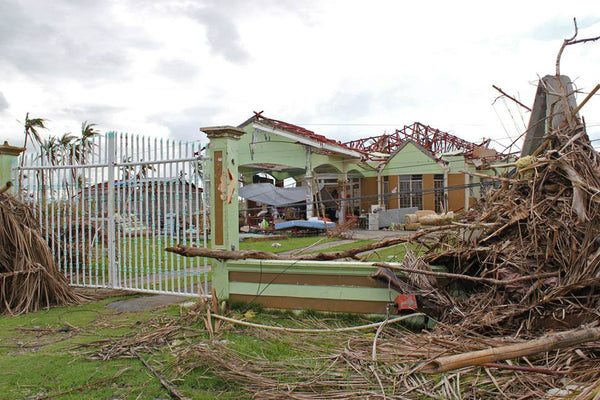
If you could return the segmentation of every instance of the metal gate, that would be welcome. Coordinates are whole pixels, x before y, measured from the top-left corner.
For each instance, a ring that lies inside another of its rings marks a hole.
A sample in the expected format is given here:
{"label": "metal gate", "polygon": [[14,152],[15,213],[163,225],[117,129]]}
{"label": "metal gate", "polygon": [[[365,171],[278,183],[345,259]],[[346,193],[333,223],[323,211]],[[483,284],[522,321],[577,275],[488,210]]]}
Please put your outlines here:
{"label": "metal gate", "polygon": [[26,154],[13,172],[19,196],[35,208],[40,218],[40,226],[60,266],[73,285],[129,289],[134,291],[201,295],[208,292],[210,265],[206,259],[181,257],[164,251],[165,247],[179,244],[207,246],[207,222],[208,186],[204,181],[202,148],[199,142],[184,142],[110,132],[87,141],[81,139],[62,147],[56,143],[43,143],[41,154]]}

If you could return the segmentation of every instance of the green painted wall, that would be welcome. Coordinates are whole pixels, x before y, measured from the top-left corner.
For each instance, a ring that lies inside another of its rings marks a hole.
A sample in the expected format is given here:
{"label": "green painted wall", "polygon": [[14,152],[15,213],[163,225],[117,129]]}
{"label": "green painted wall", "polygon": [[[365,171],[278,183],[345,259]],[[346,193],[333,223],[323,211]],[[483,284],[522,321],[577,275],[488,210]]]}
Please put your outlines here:
{"label": "green painted wall", "polygon": [[[304,170],[306,166],[306,146],[298,143],[294,140],[276,134],[255,129],[250,125],[243,128],[246,132],[240,139],[239,146],[238,165],[243,167],[252,164],[275,164]],[[318,150],[314,148],[311,152],[311,163],[313,170],[322,167],[327,167],[335,172],[342,173],[351,158],[346,156],[338,155],[331,155],[319,154],[314,151]],[[352,166],[352,168],[361,171],[364,169],[360,165]],[[298,175],[298,172],[288,175],[291,176]]]}
{"label": "green painted wall", "polygon": [[[223,269],[219,269],[217,281],[213,272],[213,286],[217,288],[220,299],[226,299],[231,294],[255,295],[258,293],[267,296],[311,297],[315,298],[378,301],[392,301],[398,293],[385,287],[377,288],[325,285],[309,285],[275,284],[267,285],[263,283],[239,282],[228,282],[228,271],[254,272],[259,273],[327,275],[350,276],[368,276],[379,268],[372,263],[364,262],[314,261],[250,260],[230,260],[222,264]],[[432,266],[433,270],[444,271],[441,267]]]}
{"label": "green painted wall", "polygon": [[7,182],[12,180],[12,168],[14,163],[17,158],[13,156],[5,155],[0,155],[0,187],[3,187]]}
{"label": "green painted wall", "polygon": [[[16,165],[18,160],[18,156],[25,149],[9,145],[6,141],[4,144],[0,145],[0,187],[3,187],[7,182],[12,181],[12,170]],[[14,181],[13,184],[17,184]]]}
{"label": "green painted wall", "polygon": [[263,284],[259,286],[255,283],[243,282],[230,282],[229,289],[230,294],[253,295],[257,295],[257,289],[261,296],[277,296],[311,298],[338,300],[352,300],[392,302],[399,293],[392,289],[384,288],[375,288],[344,286],[295,285],[289,284]]}
{"label": "green painted wall", "polygon": [[405,146],[388,161],[382,172],[382,176],[421,174],[444,174],[444,168],[438,163],[425,153],[417,146],[411,142],[408,142]]}
{"label": "green painted wall", "polygon": [[306,161],[305,147],[290,139],[271,133],[259,131],[254,132],[251,124],[243,128],[246,132],[240,139],[238,147],[239,152],[238,157],[238,165],[241,166],[249,164],[267,163],[283,165],[293,168],[297,168],[304,169]]}

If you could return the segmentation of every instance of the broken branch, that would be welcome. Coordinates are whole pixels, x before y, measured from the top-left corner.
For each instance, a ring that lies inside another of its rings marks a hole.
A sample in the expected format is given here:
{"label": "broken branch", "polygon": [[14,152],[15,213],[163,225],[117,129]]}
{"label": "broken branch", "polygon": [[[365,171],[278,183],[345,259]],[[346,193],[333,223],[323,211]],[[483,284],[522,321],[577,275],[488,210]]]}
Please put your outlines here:
{"label": "broken branch", "polygon": [[420,369],[420,372],[431,373],[439,373],[470,366],[480,365],[497,361],[527,356],[550,351],[592,341],[600,340],[600,328],[590,328],[582,330],[561,332],[526,342],[460,354],[438,358],[425,363]]}
{"label": "broken branch", "polygon": [[519,105],[524,108],[531,112],[531,108],[525,105],[512,96],[511,96],[506,93],[500,88],[494,85],[491,86],[498,91],[503,95],[508,98],[512,100]]}
{"label": "broken branch", "polygon": [[172,397],[178,400],[189,400],[189,398],[184,396],[180,394],[174,386],[173,386],[161,375],[138,353],[133,349],[131,349],[132,354],[137,357],[150,372],[152,372],[155,377],[160,381],[161,385],[167,389]]}
{"label": "broken branch", "polygon": [[174,247],[168,247],[164,250],[187,257],[205,257],[223,260],[258,259],[273,260],[305,260],[309,261],[322,260],[320,261],[348,258],[356,258],[357,254],[381,248],[414,241],[421,237],[434,232],[441,231],[454,228],[453,224],[436,227],[422,230],[412,235],[392,238],[342,251],[330,252],[322,252],[311,254],[292,256],[294,255],[281,255],[274,253],[262,251],[238,251],[215,249],[210,249],[201,247],[185,246],[180,244]]}
{"label": "broken branch", "polygon": [[493,285],[511,285],[520,282],[530,280],[536,280],[544,278],[554,277],[559,274],[556,272],[543,273],[532,275],[523,276],[512,279],[502,280],[491,278],[477,277],[468,275],[435,271],[421,270],[414,269],[397,266],[385,263],[375,263],[372,265],[377,266],[384,267],[403,272],[414,273],[433,276],[437,277],[458,279],[465,280]]}

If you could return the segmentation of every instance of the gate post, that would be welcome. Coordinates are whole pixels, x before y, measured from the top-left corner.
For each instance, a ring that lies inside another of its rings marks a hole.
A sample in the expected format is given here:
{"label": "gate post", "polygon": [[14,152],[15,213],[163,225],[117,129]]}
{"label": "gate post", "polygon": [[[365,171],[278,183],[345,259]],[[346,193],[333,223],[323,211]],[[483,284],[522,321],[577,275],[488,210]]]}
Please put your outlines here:
{"label": "gate post", "polygon": [[[199,129],[205,133],[210,141],[209,146],[210,170],[210,212],[211,234],[211,249],[239,250],[239,216],[238,193],[238,141],[245,131],[239,128],[228,126],[214,126]],[[215,289],[218,297],[222,299],[228,298],[228,274],[225,262],[215,261],[213,264],[212,285]]]}
{"label": "gate post", "polygon": [[[3,187],[7,182],[11,181],[12,175],[12,170],[15,165],[18,156],[26,149],[24,148],[9,145],[6,140],[3,145],[0,145],[0,187]],[[19,191],[22,188],[18,188]]]}
{"label": "gate post", "polygon": [[106,162],[108,166],[107,177],[107,183],[106,188],[107,192],[106,196],[107,202],[107,211],[108,247],[108,283],[109,287],[115,288],[119,286],[118,281],[118,276],[116,260],[116,242],[115,207],[115,147],[116,137],[115,132],[108,132],[106,136],[107,138],[107,158]]}

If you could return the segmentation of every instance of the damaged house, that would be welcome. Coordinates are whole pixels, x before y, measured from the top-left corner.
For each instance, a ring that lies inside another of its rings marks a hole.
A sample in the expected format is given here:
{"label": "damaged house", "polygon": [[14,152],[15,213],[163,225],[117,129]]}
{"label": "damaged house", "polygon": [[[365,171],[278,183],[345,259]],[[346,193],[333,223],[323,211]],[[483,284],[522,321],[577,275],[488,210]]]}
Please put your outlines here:
{"label": "damaged house", "polygon": [[[341,222],[349,216],[363,216],[375,209],[395,209],[432,210],[439,212],[467,210],[474,204],[482,189],[492,183],[484,176],[495,174],[494,169],[501,168],[507,157],[488,147],[488,142],[476,144],[417,122],[393,133],[342,143],[289,123],[265,117],[259,112],[239,126],[247,133],[240,138],[238,161],[243,186],[267,183],[282,188],[286,179],[293,178],[297,187],[305,187],[305,192],[297,191],[293,202],[305,201],[300,211],[294,210],[293,219],[326,216]],[[263,198],[244,195],[248,190],[239,193],[249,201],[246,206],[251,219],[260,209],[254,201],[269,202]],[[273,202],[269,205],[280,206],[285,204]],[[265,178],[267,173],[274,179]]]}

